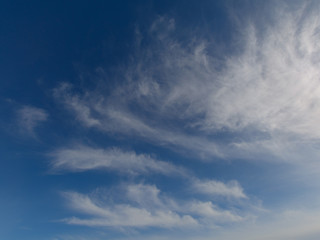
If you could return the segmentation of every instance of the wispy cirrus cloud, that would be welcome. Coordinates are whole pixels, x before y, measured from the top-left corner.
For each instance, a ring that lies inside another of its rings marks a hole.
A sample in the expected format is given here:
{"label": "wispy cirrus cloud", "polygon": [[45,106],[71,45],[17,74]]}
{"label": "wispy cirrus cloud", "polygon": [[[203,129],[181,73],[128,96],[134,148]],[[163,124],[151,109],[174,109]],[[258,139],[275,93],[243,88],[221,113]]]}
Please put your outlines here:
{"label": "wispy cirrus cloud", "polygon": [[[320,27],[319,6],[309,2],[296,9],[280,4],[272,11],[270,19],[257,23],[252,15],[245,19],[245,25],[240,21],[237,37],[238,51],[218,57],[210,38],[192,37],[190,42],[178,40],[179,29],[175,27],[175,20],[160,16],[144,34],[145,43],[141,37],[132,61],[128,61],[126,67],[121,68],[120,78],[115,87],[106,91],[99,89],[75,93],[72,85],[65,82],[54,90],[55,97],[71,110],[83,126],[101,131],[107,134],[117,133],[171,149],[199,159],[213,159],[217,158],[284,161],[306,165],[319,159],[320,130],[317,119],[320,113],[320,90],[319,77],[320,47],[319,43]],[[73,192],[65,193],[67,200],[77,212],[88,214],[87,218],[70,218],[63,220],[70,224],[91,226],[126,227],[159,227],[164,228],[198,226],[209,228],[224,223],[244,222],[251,207],[240,210],[233,206],[221,206],[211,200],[217,196],[243,202],[249,199],[241,185],[236,181],[223,182],[210,179],[199,179],[192,174],[180,174],[190,185],[194,197],[183,201],[164,196],[155,185],[131,184],[126,189],[125,197],[121,203],[106,203],[92,196]],[[169,175],[177,173],[175,165],[151,158],[146,155],[124,152],[118,149],[88,149],[83,152],[79,149],[58,149],[55,153],[54,167],[66,171],[83,171],[103,168],[118,171],[125,171],[141,174],[155,172]],[[285,214],[274,220],[275,224],[268,222],[245,225],[241,225],[241,230],[235,229],[221,234],[214,239],[304,239],[310,234],[319,233],[315,225],[309,226],[306,222],[315,220],[319,214],[296,214],[293,224],[285,224],[288,220]],[[295,229],[294,233],[284,232],[283,228]],[[203,239],[212,239],[206,235]],[[267,235],[262,237],[261,231]]]}
{"label": "wispy cirrus cloud", "polygon": [[154,203],[151,202],[152,207],[141,206],[141,205],[136,206],[132,204],[114,204],[107,206],[101,206],[93,199],[85,195],[77,193],[69,193],[65,193],[66,198],[74,209],[80,212],[88,214],[91,218],[80,219],[75,217],[63,220],[69,224],[89,226],[112,227],[120,228],[123,227],[155,227],[170,228],[187,226],[191,227],[197,225],[197,221],[189,215],[182,215],[165,208],[153,206]]}
{"label": "wispy cirrus cloud", "polygon": [[[109,148],[105,149],[101,148],[95,148],[83,145],[77,145],[72,147],[57,149],[48,154],[51,158],[51,167],[50,171],[53,173],[58,172],[66,173],[71,172],[83,172],[93,170],[105,170],[134,175],[145,175],[145,176],[156,173],[171,176],[179,177],[186,180],[189,184],[192,192],[210,196],[217,196],[237,199],[246,198],[247,197],[243,189],[237,181],[233,180],[226,183],[216,180],[200,179],[190,170],[178,165],[169,162],[156,159],[146,154],[137,154],[132,151],[125,151],[118,148]],[[129,187],[127,192],[132,193],[130,196],[141,196],[141,194],[134,195],[134,193],[140,193],[137,187],[138,185]],[[152,192],[143,198],[147,198],[153,196]]]}
{"label": "wispy cirrus cloud", "polygon": [[212,230],[210,229],[200,233],[195,231],[195,234],[190,233],[186,234],[175,235],[172,233],[157,234],[157,235],[150,234],[127,237],[122,239],[136,240],[140,239],[163,240],[169,239],[170,240],[180,240],[184,239],[191,240],[195,239],[204,240],[212,240],[210,239],[225,240],[235,239],[244,240],[267,240],[269,239],[286,240],[292,239],[297,240],[314,240],[318,239],[320,233],[317,224],[317,220],[319,217],[319,211],[314,211],[310,212],[305,210],[291,210],[286,211],[282,211],[276,214],[270,219],[257,222],[253,224],[250,222],[243,222],[238,226],[232,226],[232,228],[216,228]]}
{"label": "wispy cirrus cloud", "polygon": [[46,121],[48,117],[48,113],[45,110],[31,106],[24,106],[17,111],[18,118],[18,122],[21,133],[26,134],[30,136],[35,136],[35,128],[39,126],[39,124],[40,124]]}
{"label": "wispy cirrus cloud", "polygon": [[52,158],[51,165],[51,171],[73,172],[79,172],[102,169],[136,175],[137,174],[143,174],[158,173],[168,175],[187,175],[187,170],[177,166],[168,162],[157,160],[146,154],[137,154],[132,151],[124,151],[118,148],[100,149],[102,148],[94,148],[82,145],[78,145],[73,147],[57,149],[48,155]]}
{"label": "wispy cirrus cloud", "polygon": [[[94,127],[106,132],[116,132],[127,135],[136,136],[153,143],[183,152],[188,152],[203,158],[223,157],[230,158],[237,156],[250,159],[250,153],[258,152],[281,159],[286,157],[293,145],[303,148],[320,139],[320,131],[317,120],[320,110],[319,62],[320,48],[318,43],[320,20],[318,14],[306,4],[302,8],[292,10],[283,6],[272,13],[272,20],[264,22],[264,31],[259,31],[262,26],[248,19],[238,36],[241,51],[222,57],[217,57],[214,45],[207,39],[198,37],[187,43],[178,40],[174,19],[163,17],[157,19],[144,37],[148,39],[148,44],[143,47],[137,46],[134,61],[128,63],[126,68],[122,69],[122,82],[106,95],[98,90],[84,93],[71,93],[69,84],[63,84],[55,90],[55,96],[74,112],[79,120],[87,127]],[[229,137],[222,140],[218,137],[222,133]],[[286,144],[277,144],[285,138]]]}
{"label": "wispy cirrus cloud", "polygon": [[124,104],[128,104],[130,102],[122,103],[120,101],[130,101],[121,95],[123,94],[130,98],[130,93],[124,93],[124,89],[115,91],[117,96],[104,96],[97,93],[92,100],[93,92],[88,92],[84,95],[71,93],[72,85],[64,83],[54,90],[54,94],[57,99],[62,102],[76,115],[78,120],[85,126],[91,128],[95,128],[108,133],[117,132],[132,137],[138,137],[147,141],[174,149],[177,151],[182,152],[187,149],[191,149],[197,152],[197,156],[205,157],[210,156],[222,156],[218,146],[214,142],[210,142],[208,139],[198,136],[193,136],[182,131],[166,127],[162,124],[154,123],[148,119],[142,118],[128,109]]}
{"label": "wispy cirrus cloud", "polygon": [[71,208],[80,213],[88,215],[88,218],[83,218],[73,217],[62,220],[69,224],[89,226],[94,227],[131,227],[135,228],[148,227],[173,228],[180,227],[212,227],[215,225],[243,221],[245,218],[237,213],[230,210],[221,209],[210,201],[206,202],[197,201],[193,200],[189,200],[178,202],[174,199],[169,197],[163,196],[158,188],[154,185],[136,184],[131,184],[124,189],[126,193],[127,199],[125,203],[103,202],[99,198],[74,192],[65,192],[64,195]]}
{"label": "wispy cirrus cloud", "polygon": [[[229,229],[229,231],[224,232],[220,232],[214,239],[223,240],[234,239],[234,238],[242,240],[252,240],[259,239],[263,240],[272,239],[287,240],[291,239],[298,240],[314,240],[318,238],[320,233],[319,229],[316,223],[319,216],[319,212],[317,208],[311,211],[306,209],[296,209],[294,210],[286,210],[275,213],[271,218],[269,215],[269,219],[265,219],[261,221],[256,222],[254,225],[250,224],[245,224],[239,228]],[[200,237],[199,239],[204,240],[208,240],[213,238],[209,236]]]}
{"label": "wispy cirrus cloud", "polygon": [[196,192],[213,196],[222,196],[234,198],[247,198],[242,188],[237,181],[231,181],[227,183],[219,182],[221,181],[209,180],[203,180],[195,179],[192,183],[191,188]]}

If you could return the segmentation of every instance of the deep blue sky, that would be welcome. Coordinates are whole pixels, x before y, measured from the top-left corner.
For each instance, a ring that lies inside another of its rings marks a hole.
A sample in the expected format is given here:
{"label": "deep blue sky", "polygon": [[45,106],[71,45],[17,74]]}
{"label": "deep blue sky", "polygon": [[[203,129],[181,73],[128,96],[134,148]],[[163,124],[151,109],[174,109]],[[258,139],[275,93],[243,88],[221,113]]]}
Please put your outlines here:
{"label": "deep blue sky", "polygon": [[319,42],[320,32],[319,2],[313,1],[191,1],[11,1],[1,3],[0,16],[0,233],[0,239],[52,240],[151,239],[280,239],[319,239],[320,230],[317,225],[309,224],[319,219],[319,158],[320,130],[318,123],[320,96],[319,76],[320,50]]}

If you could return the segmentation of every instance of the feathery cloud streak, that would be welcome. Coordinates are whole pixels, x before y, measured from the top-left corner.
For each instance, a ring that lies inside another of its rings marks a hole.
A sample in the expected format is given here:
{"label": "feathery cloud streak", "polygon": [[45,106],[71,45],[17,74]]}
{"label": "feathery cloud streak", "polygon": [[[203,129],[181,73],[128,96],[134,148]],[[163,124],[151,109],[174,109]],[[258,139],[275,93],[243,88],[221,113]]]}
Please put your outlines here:
{"label": "feathery cloud streak", "polygon": [[49,155],[54,158],[52,162],[53,171],[70,172],[79,172],[98,169],[105,169],[107,170],[134,175],[148,175],[152,173],[158,173],[170,176],[179,176],[188,181],[191,187],[193,198],[178,202],[172,198],[165,197],[156,186],[144,184],[130,184],[117,190],[118,194],[122,192],[121,202],[117,203],[117,199],[110,201],[106,201],[106,197],[111,198],[115,196],[111,193],[107,193],[104,197],[91,196],[74,192],[65,192],[64,195],[68,202],[68,205],[78,213],[85,213],[89,218],[81,218],[75,217],[63,219],[63,222],[75,225],[81,225],[95,227],[111,227],[115,228],[124,227],[136,228],[145,227],[176,228],[174,227],[212,227],[218,224],[224,224],[242,221],[247,219],[236,212],[232,201],[228,201],[229,206],[224,209],[220,208],[211,201],[202,201],[193,199],[198,194],[219,197],[236,200],[244,199],[248,199],[240,185],[236,181],[232,181],[226,184],[222,182],[213,180],[201,180],[196,178],[192,172],[188,171],[184,168],[170,163],[154,159],[147,155],[142,154],[138,155],[133,152],[125,152],[116,148],[111,148],[106,150],[87,147],[88,146],[79,146],[74,148],[57,150]]}
{"label": "feathery cloud streak", "polygon": [[195,180],[192,184],[192,188],[193,188],[195,192],[206,194],[214,196],[222,196],[238,198],[244,198],[248,197],[243,193],[243,190],[239,184],[235,181],[230,181],[230,182],[226,184],[219,181],[209,180]]}
{"label": "feathery cloud streak", "polygon": [[179,202],[169,197],[162,196],[159,189],[152,185],[135,184],[126,186],[125,190],[128,202],[120,204],[102,202],[99,198],[74,192],[65,192],[64,195],[71,207],[77,211],[87,215],[91,218],[81,218],[74,217],[62,220],[69,224],[90,226],[123,227],[158,227],[165,228],[188,227],[197,227],[201,226],[208,227],[212,227],[215,225],[242,221],[246,219],[237,213],[221,209],[210,201],[206,202],[196,201],[191,200]]}
{"label": "feathery cloud streak", "polygon": [[93,148],[87,146],[79,145],[78,147],[58,149],[49,154],[53,158],[52,163],[52,171],[76,172],[80,172],[97,169],[107,169],[130,174],[142,174],[159,173],[167,175],[186,175],[187,171],[181,167],[179,167],[167,162],[156,160],[149,156],[144,154],[137,155],[135,152],[126,152],[118,148],[103,149]]}
{"label": "feathery cloud streak", "polygon": [[[134,60],[123,71],[122,83],[107,95],[98,90],[90,92],[71,94],[69,84],[63,84],[55,90],[55,96],[74,112],[79,120],[87,127],[94,127],[107,132],[114,132],[141,137],[156,144],[191,152],[201,157],[231,157],[238,156],[249,157],[252,152],[264,153],[284,158],[297,143],[302,149],[312,142],[320,139],[320,131],[317,118],[320,112],[320,92],[319,79],[320,71],[318,67],[320,59],[319,32],[320,20],[318,14],[310,11],[307,16],[303,8],[292,12],[278,12],[273,15],[277,24],[265,23],[265,31],[261,33],[258,26],[253,23],[245,27],[240,36],[243,52],[217,59],[214,55],[210,39],[196,39],[187,43],[180,42],[176,37],[177,30],[173,19],[162,17],[155,21],[145,37],[151,42],[144,48],[138,46]],[[227,133],[229,137],[221,142],[217,135],[222,132]],[[285,139],[285,144],[278,144]]]}
{"label": "feathery cloud streak", "polygon": [[30,106],[23,106],[22,108],[18,110],[18,123],[20,127],[20,130],[24,133],[26,133],[31,136],[35,136],[35,128],[41,123],[47,120],[48,116],[48,114],[45,110],[38,108]]}
{"label": "feathery cloud streak", "polygon": [[52,157],[51,165],[52,167],[51,172],[82,172],[92,170],[106,170],[134,175],[148,175],[153,173],[157,173],[169,176],[174,176],[186,179],[189,183],[193,192],[211,196],[218,196],[236,198],[247,198],[242,188],[237,181],[234,180],[227,183],[214,180],[201,180],[196,177],[193,172],[181,166],[165,161],[157,160],[145,154],[137,154],[134,152],[127,152],[117,148],[102,149],[98,148],[94,148],[82,145],[78,145],[77,147],[58,149],[48,155]]}

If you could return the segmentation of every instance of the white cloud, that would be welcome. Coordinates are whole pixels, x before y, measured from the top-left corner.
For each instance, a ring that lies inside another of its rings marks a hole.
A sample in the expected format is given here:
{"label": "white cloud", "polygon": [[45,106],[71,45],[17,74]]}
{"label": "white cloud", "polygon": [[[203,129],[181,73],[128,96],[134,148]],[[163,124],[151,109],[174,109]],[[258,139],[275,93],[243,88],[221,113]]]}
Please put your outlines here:
{"label": "white cloud", "polygon": [[[51,172],[82,172],[92,170],[97,170],[102,169],[124,173],[133,175],[157,173],[172,176],[177,176],[185,179],[190,182],[191,190],[196,193],[218,197],[216,196],[238,199],[246,199],[247,197],[239,183],[237,181],[233,180],[226,183],[214,180],[201,180],[195,177],[193,172],[182,167],[171,163],[155,159],[145,154],[137,154],[131,151],[124,151],[118,148],[101,149],[82,145],[79,145],[74,147],[57,149],[48,155],[52,158],[51,165]],[[128,197],[137,201],[146,201],[150,202],[150,198],[156,199],[159,191],[153,187],[139,184],[141,185],[132,185],[128,187]]]}
{"label": "white cloud", "polygon": [[315,120],[319,110],[319,72],[318,65],[319,59],[315,61],[315,57],[320,53],[320,48],[318,41],[320,21],[319,17],[312,15],[306,19],[296,18],[296,14],[300,12],[279,16],[277,26],[267,26],[260,40],[254,27],[246,29],[246,46],[244,52],[239,56],[229,58],[226,63],[226,69],[219,77],[220,85],[218,89],[210,94],[207,108],[205,126],[209,128],[227,127],[233,130],[238,130],[250,126],[266,131],[271,131],[275,130],[297,134],[303,137],[312,138],[319,138],[320,130]]}
{"label": "white cloud", "polygon": [[85,195],[70,192],[65,194],[71,206],[78,211],[92,216],[92,218],[80,219],[75,217],[63,220],[69,224],[92,226],[106,226],[119,228],[122,227],[160,227],[164,228],[185,227],[190,226],[188,227],[197,226],[197,221],[188,215],[180,215],[177,213],[164,208],[147,208],[140,206],[135,206],[128,204],[115,204],[107,206],[100,206],[92,199]]}
{"label": "white cloud", "polygon": [[84,218],[73,217],[62,220],[69,224],[89,226],[97,226],[101,227],[105,226],[117,228],[126,227],[159,227],[164,228],[187,227],[213,227],[217,225],[222,224],[242,221],[245,219],[234,211],[222,209],[216,206],[209,201],[205,202],[190,200],[182,201],[178,201],[172,198],[164,196],[157,187],[153,185],[137,184],[132,184],[124,188],[126,199],[124,203],[115,203],[115,200],[109,201],[95,196],[91,196],[73,192],[65,192],[64,195],[67,200],[70,207],[79,213],[88,215],[90,217]]}
{"label": "white cloud", "polygon": [[196,215],[200,216],[202,219],[202,221],[211,221],[212,224],[213,222],[213,227],[215,223],[222,223],[226,222],[228,223],[232,222],[236,222],[244,220],[244,218],[228,210],[222,210],[218,207],[216,206],[210,201],[206,202],[196,201],[188,204],[189,211],[193,214]]}
{"label": "white cloud", "polygon": [[197,180],[194,180],[191,186],[193,190],[199,193],[207,194],[213,196],[222,196],[236,198],[247,198],[247,197],[244,193],[242,188],[237,181],[231,181],[227,183],[219,182],[221,181],[209,180],[201,180],[195,179]]}
{"label": "white cloud", "polygon": [[163,208],[167,205],[167,206],[171,204],[162,202],[159,197],[160,191],[157,187],[153,185],[137,184],[133,184],[128,186],[127,187],[127,195],[128,199],[137,203],[141,206],[148,206],[150,207],[155,206]]}
{"label": "white cloud", "polygon": [[67,90],[70,90],[71,86],[71,85],[67,83],[64,83],[60,85],[59,89],[55,89],[54,92],[54,96],[58,99],[65,101],[66,101],[66,106],[72,111],[76,113],[77,117],[77,119],[83,123],[84,125],[88,127],[99,126],[101,123],[96,119],[91,116],[91,109],[83,103],[83,100],[79,98],[79,96],[68,93]]}
{"label": "white cloud", "polygon": [[28,135],[35,136],[35,128],[41,123],[47,120],[48,116],[47,112],[45,110],[38,108],[30,106],[24,106],[18,110],[18,122],[20,129],[23,133],[27,133]]}
{"label": "white cloud", "polygon": [[[320,235],[320,231],[317,222],[318,217],[319,219],[319,212],[317,208],[311,211],[306,209],[302,210],[291,210],[283,211],[276,213],[270,218],[259,221],[254,224],[245,224],[239,228],[234,228],[227,231],[222,232],[214,239],[221,240],[235,239],[246,240],[257,240],[255,239],[264,240],[272,239],[287,240],[313,240],[318,239]],[[208,236],[199,239],[206,240],[212,239]]]}
{"label": "white cloud", "polygon": [[[274,24],[266,22],[261,26],[253,22],[243,28],[238,40],[242,44],[241,49],[237,54],[220,57],[215,56],[215,48],[209,39],[194,38],[188,43],[182,43],[175,38],[174,20],[163,17],[158,19],[146,36],[150,41],[149,45],[137,48],[134,62],[130,62],[126,68],[121,69],[124,83],[117,86],[107,94],[98,90],[82,94],[69,92],[71,87],[65,84],[55,90],[56,97],[75,113],[80,122],[89,127],[94,127],[107,132],[115,132],[140,138],[158,145],[165,146],[178,151],[192,153],[203,158],[221,157],[250,156],[250,151],[270,153],[280,158],[290,151],[291,144],[298,144],[305,146],[320,138],[320,128],[317,120],[320,113],[320,90],[319,79],[320,71],[318,66],[320,53],[319,36],[320,19],[316,12],[305,13],[304,8],[288,13],[283,8],[273,15]],[[285,138],[289,143],[281,146],[273,143],[280,141]],[[222,133],[228,134],[229,138],[222,140],[218,136]],[[261,33],[262,26],[266,30]],[[264,148],[264,143],[270,145]],[[281,149],[276,149],[276,145]]]}
{"label": "white cloud", "polygon": [[141,174],[158,173],[168,175],[175,175],[182,176],[188,173],[187,171],[181,167],[176,166],[170,163],[154,159],[148,155],[144,154],[136,154],[135,152],[125,151],[118,148],[112,148],[106,149],[94,148],[82,145],[75,146],[77,147],[57,149],[49,154],[52,158],[52,171],[68,171],[79,172],[97,169],[107,169],[130,174]]}
{"label": "white cloud", "polygon": [[305,210],[282,211],[273,215],[273,217],[254,222],[248,221],[244,221],[240,223],[222,228],[209,229],[198,231],[196,229],[192,229],[192,231],[183,233],[179,232],[179,233],[170,232],[151,234],[146,233],[135,236],[128,236],[119,239],[124,240],[170,240],[191,240],[195,239],[200,240],[230,240],[234,239],[245,240],[267,240],[271,239],[284,240],[314,240],[319,239],[320,233],[318,225],[319,213],[319,209],[315,209],[311,211],[304,209]]}
{"label": "white cloud", "polygon": [[[175,36],[176,27],[173,20],[164,18],[158,19],[152,26],[145,44],[136,50],[137,54],[127,67],[122,69],[123,75],[120,84],[107,93],[99,90],[82,93],[71,93],[70,86],[63,85],[55,90],[57,98],[72,110],[82,124],[109,133],[120,133],[126,136],[138,137],[143,140],[182,152],[212,159],[216,156],[228,158],[285,160],[310,166],[310,161],[319,159],[320,128],[318,122],[320,114],[320,56],[320,22],[319,9],[316,5],[312,11],[304,6],[293,11],[275,4],[277,11],[272,14],[271,20],[255,22],[253,15],[246,19],[246,26],[240,22],[237,53],[218,57],[210,39],[192,38],[189,43],[179,41]],[[82,194],[73,193],[67,197],[80,212],[86,213],[92,217],[86,219],[72,218],[65,221],[71,224],[98,226],[129,226],[134,227],[151,226],[170,227],[162,222],[167,220],[174,226],[186,226],[190,223],[200,226],[205,226],[228,222],[245,222],[237,228],[224,228],[219,233],[210,231],[207,235],[195,239],[215,239],[219,240],[234,239],[300,239],[314,239],[320,235],[316,220],[319,219],[318,209],[313,212],[309,210],[292,214],[273,214],[268,220],[246,224],[246,217],[235,212],[233,208],[222,208],[210,201],[199,201],[194,199],[183,201],[161,196],[161,192],[155,186],[139,184],[128,186],[126,195],[128,203],[106,205],[100,204],[98,200]],[[194,192],[200,195],[229,197],[233,199],[247,199],[242,187],[235,181],[225,183],[212,180],[191,179],[191,186]],[[180,239],[169,237],[155,237],[146,239]],[[140,223],[131,223],[135,217]]]}
{"label": "white cloud", "polygon": [[[156,144],[169,147],[176,150],[176,151],[183,152],[187,149],[191,149],[197,153],[196,155],[201,157],[214,156],[223,156],[216,144],[207,140],[206,138],[190,135],[176,129],[168,129],[160,123],[150,124],[148,119],[144,119],[131,112],[122,105],[118,105],[120,101],[128,101],[123,104],[129,104],[129,100],[124,96],[120,96],[123,94],[130,97],[129,93],[119,93],[110,99],[103,96],[98,93],[87,92],[84,96],[70,93],[72,86],[64,82],[61,86],[55,89],[55,97],[61,101],[76,114],[78,120],[86,127],[93,127],[106,132],[116,132],[134,137],[138,137]],[[148,86],[142,86],[143,84],[138,83],[142,92],[149,91],[147,90]],[[133,93],[137,91],[132,88]]]}

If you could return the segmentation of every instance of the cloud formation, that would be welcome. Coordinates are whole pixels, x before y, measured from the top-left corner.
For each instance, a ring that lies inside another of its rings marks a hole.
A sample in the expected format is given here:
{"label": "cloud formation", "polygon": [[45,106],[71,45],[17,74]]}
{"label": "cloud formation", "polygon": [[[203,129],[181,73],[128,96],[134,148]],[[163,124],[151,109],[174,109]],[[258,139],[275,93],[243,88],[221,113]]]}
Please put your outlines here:
{"label": "cloud formation", "polygon": [[[200,179],[195,176],[193,172],[181,166],[171,163],[165,161],[157,160],[145,154],[137,154],[133,152],[124,151],[118,148],[111,148],[107,149],[95,148],[83,145],[78,145],[71,148],[66,148],[58,149],[50,153],[49,155],[52,159],[51,164],[51,172],[81,172],[93,170],[106,170],[133,175],[148,175],[156,173],[183,178],[189,183],[191,189],[194,193],[198,193],[210,196],[217,196],[231,198],[247,198],[242,188],[238,182],[234,180],[226,183],[220,182],[222,181]],[[128,189],[128,193],[132,193],[139,192],[136,184],[134,189],[133,185]],[[148,195],[144,196],[144,199],[154,195],[151,191]]]}
{"label": "cloud formation", "polygon": [[[119,91],[125,91],[126,87],[119,87],[119,90],[115,90],[116,96],[104,96],[99,93],[87,92],[83,95],[79,93],[72,93],[72,84],[64,83],[54,90],[54,94],[57,99],[65,104],[67,108],[71,110],[76,115],[78,120],[85,126],[91,128],[96,128],[104,132],[110,133],[117,132],[132,137],[138,137],[155,144],[166,146],[180,152],[190,149],[197,152],[196,156],[221,156],[222,154],[215,143],[209,141],[205,138],[191,135],[179,130],[168,128],[162,124],[154,123],[148,119],[144,119],[130,111],[124,104],[128,104],[130,100],[125,98],[130,97],[130,93],[117,93]],[[135,102],[132,99],[132,104]]]}
{"label": "cloud formation", "polygon": [[[122,69],[122,82],[106,95],[98,90],[81,93],[71,93],[72,85],[63,84],[55,90],[55,96],[74,112],[81,123],[88,127],[93,127],[108,132],[116,132],[127,135],[139,137],[155,144],[169,147],[181,152],[187,151],[202,158],[243,156],[244,158],[256,151],[282,157],[298,142],[303,147],[320,138],[320,131],[317,120],[320,110],[319,62],[320,48],[318,43],[320,20],[318,15],[306,8],[285,12],[282,7],[283,12],[275,12],[273,18],[276,23],[272,25],[272,21],[263,23],[265,31],[260,31],[261,26],[253,22],[245,26],[239,35],[242,51],[223,57],[216,57],[214,48],[209,39],[194,38],[188,43],[179,41],[177,37],[178,32],[173,19],[162,17],[157,19],[145,34],[148,44],[143,47],[137,46],[134,61],[128,63],[126,68]],[[222,133],[229,137],[222,140],[218,137]],[[288,143],[279,145],[284,140]]]}
{"label": "cloud formation", "polygon": [[[158,17],[148,30],[142,31],[133,56],[121,69],[114,87],[108,88],[101,83],[95,90],[76,91],[70,83],[63,83],[54,90],[55,98],[62,103],[72,112],[83,126],[100,131],[106,134],[118,134],[179,152],[186,156],[198,159],[214,160],[218,158],[232,159],[285,161],[297,164],[319,160],[320,129],[318,123],[320,112],[319,56],[320,18],[315,10],[305,6],[294,10],[282,7],[273,12],[271,18],[262,24],[249,18],[239,24],[237,39],[238,49],[223,56],[217,56],[216,46],[211,38],[192,37],[189,42],[178,37],[179,31],[173,19],[166,17]],[[237,181],[222,182],[211,179],[201,179],[191,173],[187,176],[182,169],[173,164],[154,159],[146,155],[123,151],[119,149],[65,149],[57,149],[54,154],[54,168],[66,171],[83,171],[101,168],[138,174],[157,173],[169,175],[178,173],[189,182],[194,197],[184,201],[164,196],[155,185],[139,184],[127,185],[124,202],[118,203],[105,203],[94,197],[70,191],[64,195],[78,212],[87,214],[88,218],[67,218],[65,223],[90,226],[125,227],[159,227],[163,228],[195,226],[207,227],[245,221],[247,213],[252,209],[244,207],[243,212],[232,206],[222,206],[212,201],[216,196],[238,201],[247,201],[248,197],[243,189]],[[229,239],[233,239],[240,233],[234,230]],[[259,236],[258,231],[251,235],[255,240]],[[228,234],[220,238],[228,239]],[[270,229],[280,230],[274,226]]]}
{"label": "cloud formation", "polygon": [[211,202],[205,202],[189,200],[178,202],[174,199],[162,195],[159,189],[155,185],[135,184],[131,184],[124,188],[124,195],[128,197],[125,203],[114,203],[114,201],[106,202],[97,197],[82,194],[74,192],[65,192],[63,196],[67,199],[68,203],[75,211],[88,215],[88,218],[81,218],[73,217],[62,220],[69,224],[89,226],[108,227],[132,227],[136,228],[147,227],[173,228],[180,227],[197,227],[201,226],[208,227],[212,227],[217,224],[236,222],[244,220],[244,218],[236,213],[229,210],[224,210],[215,205]]}
{"label": "cloud formation", "polygon": [[48,116],[48,114],[45,110],[38,108],[30,106],[23,106],[23,107],[19,109],[17,113],[18,115],[18,123],[21,131],[31,136],[35,136],[35,128],[41,123],[47,120]]}
{"label": "cloud formation", "polygon": [[136,175],[137,174],[143,174],[158,173],[168,175],[178,175],[178,176],[187,174],[187,171],[181,167],[176,166],[170,163],[154,159],[148,155],[144,154],[137,154],[134,152],[124,151],[118,148],[114,148],[104,149],[94,148],[82,145],[75,146],[77,147],[57,149],[49,154],[52,158],[52,171],[76,172],[80,172],[97,169],[102,169],[111,170],[124,173]]}
{"label": "cloud formation", "polygon": [[107,207],[101,207],[95,203],[87,196],[76,193],[65,193],[73,207],[79,211],[92,216],[92,218],[86,219],[81,219],[74,217],[69,219],[65,219],[65,222],[69,224],[89,226],[108,227],[162,227],[167,228],[189,226],[196,224],[196,221],[191,217],[187,215],[181,216],[173,212],[160,209],[150,210],[143,208],[135,207],[131,205],[123,204],[118,204]]}
{"label": "cloud formation", "polygon": [[230,182],[226,184],[222,182],[213,180],[197,180],[193,181],[192,186],[191,186],[195,192],[196,192],[213,196],[222,196],[234,198],[246,198],[248,197],[244,194],[243,190],[237,181],[230,181]]}

